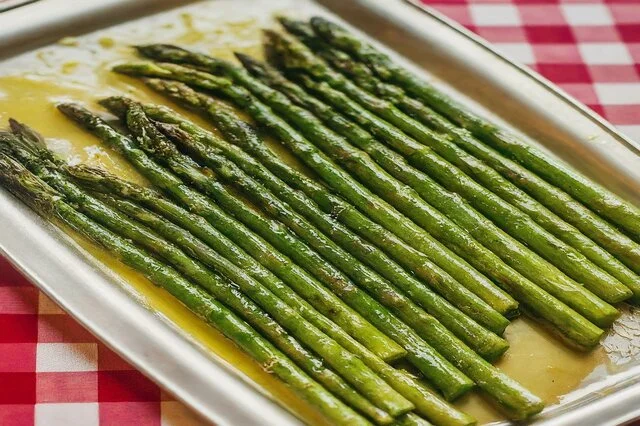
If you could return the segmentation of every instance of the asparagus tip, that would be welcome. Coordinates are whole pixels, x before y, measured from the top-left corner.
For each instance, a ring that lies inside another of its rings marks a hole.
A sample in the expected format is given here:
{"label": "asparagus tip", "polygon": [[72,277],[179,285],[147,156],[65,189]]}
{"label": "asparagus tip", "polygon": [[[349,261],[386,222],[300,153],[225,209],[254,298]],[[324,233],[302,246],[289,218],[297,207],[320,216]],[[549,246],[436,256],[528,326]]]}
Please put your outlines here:
{"label": "asparagus tip", "polygon": [[55,105],[57,109],[67,115],[71,115],[75,112],[79,110],[84,108],[83,106],[77,103],[65,102],[61,103],[59,103]]}
{"label": "asparagus tip", "polygon": [[93,190],[101,192],[109,192],[110,187],[107,183],[113,182],[118,180],[118,178],[103,169],[82,164],[70,166],[65,166],[65,172],[77,183],[81,186]]}
{"label": "asparagus tip", "polygon": [[294,18],[283,15],[281,15],[276,18],[279,23],[285,28],[294,27],[301,24],[304,24],[304,21],[299,20]]}
{"label": "asparagus tip", "polygon": [[159,122],[154,123],[158,129],[162,133],[168,138],[173,141],[179,142],[183,140],[190,140],[193,138],[189,134],[180,128],[176,125],[167,123]]}
{"label": "asparagus tip", "polygon": [[171,72],[166,68],[166,64],[147,61],[140,61],[136,62],[129,62],[116,65],[112,67],[112,71],[122,74],[136,77],[139,76],[147,76],[151,75],[156,76],[170,76]]}
{"label": "asparagus tip", "polygon": [[112,96],[98,100],[98,104],[100,105],[116,116],[122,118],[126,113],[129,107],[134,101],[130,98],[123,96]]}
{"label": "asparagus tip", "polygon": [[142,55],[151,58],[155,58],[164,56],[163,53],[172,52],[187,52],[186,50],[180,47],[174,45],[168,44],[154,43],[156,44],[138,45],[132,46]]}
{"label": "asparagus tip", "polygon": [[335,28],[339,28],[339,26],[326,18],[325,18],[321,16],[314,16],[310,18],[309,22],[314,28],[314,29],[319,26],[330,26]]}
{"label": "asparagus tip", "polygon": [[33,174],[23,165],[5,152],[0,151],[0,184],[35,211],[39,214],[46,217],[52,215],[54,210],[52,201],[59,196],[55,190]]}
{"label": "asparagus tip", "polygon": [[246,63],[254,63],[258,61],[252,57],[244,53],[236,51],[232,52],[236,58],[244,65],[246,61]]}
{"label": "asparagus tip", "polygon": [[146,79],[145,83],[152,89],[167,96],[180,104],[195,107],[205,107],[209,105],[212,100],[209,96],[199,93],[187,85],[181,82],[156,79]]}
{"label": "asparagus tip", "polygon": [[276,40],[281,37],[281,33],[277,31],[272,29],[266,28],[262,30],[262,31],[268,43]]}
{"label": "asparagus tip", "polygon": [[258,60],[246,54],[238,52],[234,52],[235,57],[236,57],[243,67],[253,74],[264,74],[266,70],[264,64]]}
{"label": "asparagus tip", "polygon": [[9,118],[9,123],[11,131],[17,136],[23,140],[40,148],[46,148],[46,144],[42,135],[30,127],[25,124],[18,121],[13,118]]}

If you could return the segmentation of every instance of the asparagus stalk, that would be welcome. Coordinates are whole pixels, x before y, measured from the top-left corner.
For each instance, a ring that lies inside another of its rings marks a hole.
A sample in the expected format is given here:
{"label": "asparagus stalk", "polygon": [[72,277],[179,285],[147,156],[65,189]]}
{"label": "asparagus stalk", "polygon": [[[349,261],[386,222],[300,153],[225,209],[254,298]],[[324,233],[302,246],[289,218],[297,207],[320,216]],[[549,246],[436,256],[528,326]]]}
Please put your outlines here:
{"label": "asparagus stalk", "polygon": [[[473,289],[479,294],[484,296],[485,300],[492,302],[493,306],[504,307],[512,307],[514,301],[501,290],[487,280],[463,275],[461,282]],[[138,48],[140,51],[149,56],[156,57],[160,56],[169,59],[185,61],[193,57],[195,62],[199,57],[201,59],[196,63],[215,63],[215,60],[203,55],[196,54],[174,47],[162,45],[152,45]],[[415,262],[415,256],[406,256],[406,249],[405,253],[401,253],[398,257],[400,262],[412,262],[411,270],[416,271],[425,270],[424,263],[425,256]],[[478,303],[470,303],[466,297],[462,304],[470,308],[475,308]],[[163,84],[171,84],[158,81],[152,84],[157,84],[156,90],[163,90]],[[362,229],[362,220],[358,220],[353,226],[354,229]],[[506,324],[504,319],[498,318],[494,315],[495,321],[502,324],[503,328]],[[432,280],[433,273],[431,268],[430,270],[426,270],[427,275],[426,279]],[[374,241],[379,240],[382,238],[379,235],[370,240]],[[385,230],[381,226],[377,225],[378,229]],[[385,243],[383,246],[389,248],[389,244]],[[488,319],[493,317],[490,315],[484,318]],[[340,211],[347,209],[343,206]],[[442,271],[435,271],[437,275]],[[487,312],[484,308],[483,315]],[[406,247],[406,243],[401,245]],[[368,221],[374,225],[374,222]],[[491,330],[497,330],[495,327]],[[387,234],[392,235],[388,231]],[[392,236],[396,240],[398,239]]]}
{"label": "asparagus stalk", "polygon": [[[440,266],[460,281],[471,283],[474,279],[481,283],[488,282],[484,277],[418,226],[414,224],[390,206],[351,179],[347,174],[332,166],[328,172],[339,173],[340,179],[332,178],[330,185],[341,185],[340,189],[333,188],[350,200],[369,215],[374,215],[376,220],[388,229],[400,234],[403,240],[437,260]],[[233,86],[226,79],[216,78],[209,74],[201,73],[175,65],[167,64],[137,63],[139,64],[123,64],[114,69],[118,72],[147,77],[181,78],[183,82],[194,85],[205,84],[211,90],[220,89],[240,107],[249,109],[254,118],[259,117],[258,121],[275,132],[283,132],[279,137],[284,138],[297,137],[288,135],[288,130],[295,131],[263,104],[251,96],[249,92],[241,87]],[[513,316],[518,304],[505,294],[502,300],[503,304],[492,306],[504,315]],[[342,179],[350,179],[349,184],[342,184]],[[356,198],[351,200],[345,192]],[[501,300],[496,297],[492,301]]]}
{"label": "asparagus stalk", "polygon": [[[421,315],[423,323],[420,329],[438,350],[449,360],[469,374],[482,388],[498,402],[504,404],[508,411],[522,415],[527,412],[542,409],[542,403],[539,399],[477,355],[435,321],[431,320],[429,316]],[[211,166],[218,177],[236,183],[245,181],[241,188],[257,199],[263,194],[269,193],[260,184],[251,184],[242,172],[233,173],[235,168],[232,162],[221,158],[215,159],[210,153],[206,157],[206,165]],[[278,209],[277,216],[283,220],[292,229],[302,236],[305,230],[312,229],[311,225],[307,223],[296,223],[286,206],[282,203],[282,208]],[[401,317],[415,326],[416,322],[405,313],[397,309],[400,299],[399,294],[392,294],[390,290],[386,289],[379,295],[394,298],[393,306]],[[339,262],[338,257],[326,251],[322,247],[332,247],[332,242],[326,238],[314,246],[320,251],[327,254],[334,262]],[[265,197],[260,201],[263,207],[276,209],[280,201],[274,197]],[[167,147],[159,147],[160,140],[156,139],[155,152],[162,151],[164,155],[169,155]],[[377,294],[377,289],[371,286],[373,274],[364,283],[369,285],[368,289]],[[131,122],[132,114],[134,110],[130,108],[127,121]],[[412,311],[411,315],[419,315],[420,312]],[[174,156],[182,155],[175,149]],[[341,253],[342,257],[347,258],[347,253]],[[219,203],[224,201],[218,196]]]}
{"label": "asparagus stalk", "polygon": [[[265,187],[246,175],[232,162],[211,153],[207,146],[198,142],[178,129],[165,127],[165,131],[170,132],[174,139],[191,151],[193,155],[199,158],[202,164],[212,169],[220,179],[244,192],[254,201],[275,218],[280,220],[329,260],[351,275],[359,282],[367,283],[367,289],[381,303],[385,305],[433,345],[441,353],[442,337],[450,338],[454,336],[442,324],[415,304],[389,282],[359,263],[350,253],[359,253],[365,255],[376,251],[374,247],[363,241],[359,244],[351,244],[343,250],[336,243],[319,233],[311,234],[312,224],[290,210],[288,205],[275,197]],[[470,338],[471,346],[477,349],[480,355],[492,360],[500,356],[509,347],[504,340],[477,325],[477,329],[486,340],[479,345]],[[328,220],[325,228],[331,235],[344,242],[349,234],[339,233],[345,229],[338,223]],[[421,291],[427,289],[418,283],[412,283],[420,299],[433,306],[433,293]],[[458,330],[464,330],[456,323]],[[411,278],[407,274],[403,278]]]}
{"label": "asparagus stalk", "polygon": [[432,424],[428,421],[412,413],[408,413],[397,419],[396,424],[400,426],[431,426]]}
{"label": "asparagus stalk", "polygon": [[[525,278],[521,275],[516,275],[500,258],[473,239],[469,233],[427,203],[413,190],[394,179],[362,152],[350,146],[345,140],[322,125],[316,117],[294,105],[282,94],[258,83],[249,86],[282,114],[294,122],[328,154],[375,190],[377,194],[396,204],[408,216],[431,232],[435,232],[441,241],[465,256],[467,260],[488,274],[493,274],[496,280],[504,280],[506,270],[521,281]],[[506,241],[499,241],[500,231],[496,229],[497,234],[487,241],[501,248],[505,257],[533,279],[537,279],[546,291],[557,297],[598,325],[607,326],[619,315],[617,310],[568,278],[551,266],[504,235]],[[238,88],[219,82],[220,78],[176,65],[125,64],[116,68],[124,71],[157,74],[152,67],[158,67],[178,78],[209,90],[217,90],[230,97],[237,97]],[[437,186],[429,194],[449,210],[459,213],[460,204],[458,197],[446,197],[446,192]],[[471,210],[467,216],[460,214],[455,216],[457,220],[469,219],[471,213],[475,213],[473,225],[478,225],[483,217]],[[537,275],[532,274],[530,270],[521,266],[523,262],[535,270]],[[241,101],[245,105],[251,99],[243,95]],[[394,158],[389,167],[402,159]],[[417,183],[425,184],[431,182],[423,179]],[[415,184],[418,178],[414,175],[410,176]],[[394,152],[386,151],[386,156],[390,157]],[[242,83],[249,85],[245,78]],[[520,262],[512,262],[516,257]]]}
{"label": "asparagus stalk", "polygon": [[127,125],[148,154],[164,164],[199,190],[204,192],[237,218],[269,241],[282,252],[290,256],[309,271],[313,273],[357,311],[407,350],[409,360],[451,400],[468,391],[474,383],[422,339],[417,333],[396,317],[386,308],[358,287],[338,269],[328,263],[316,252],[297,238],[281,223],[258,214],[235,196],[228,192],[220,182],[202,173],[201,167],[187,156],[179,152],[151,123],[137,104],[131,104],[126,115]]}
{"label": "asparagus stalk", "polygon": [[[410,116],[437,131],[449,135],[452,143],[436,144],[432,146],[439,154],[499,196],[527,214],[541,226],[568,244],[577,249],[596,265],[617,279],[634,293],[633,302],[640,300],[640,279],[630,268],[640,269],[640,246],[595,214],[560,190],[547,183],[525,168],[501,155],[476,139],[465,129],[457,127],[418,100],[408,97],[402,89],[379,80],[365,64],[356,61],[341,51],[329,47],[318,52],[324,58],[363,88],[393,103]],[[565,215],[574,218],[571,225],[558,216],[523,190],[518,187],[518,182],[523,182],[521,186],[531,186],[534,191],[539,190],[542,198],[549,199],[549,203],[556,204]]]}
{"label": "asparagus stalk", "polygon": [[[508,188],[509,182],[503,179],[492,169],[487,169],[492,173],[486,173],[487,166],[473,158],[457,161],[459,153],[442,144],[439,146],[443,155],[474,177],[479,176],[481,181],[491,187],[504,198],[536,218],[538,222],[565,240],[583,248],[583,252],[588,253],[592,259],[599,260],[598,264],[607,270],[636,294],[640,290],[638,277],[599,246],[538,203],[516,187]],[[317,116],[323,118],[337,130],[342,131],[347,135],[354,133],[355,137],[361,136],[363,132],[357,132],[349,122],[335,112],[333,108],[310,96],[298,86],[292,83],[272,68],[244,55],[237,55],[245,67],[264,83],[285,93],[293,102],[310,110]],[[386,85],[371,75],[367,76],[368,69],[358,71],[358,64],[335,54],[334,62],[341,62],[340,68],[358,80],[364,80],[363,85],[379,92],[383,92],[383,96],[395,99],[399,88],[385,89]],[[429,119],[436,123],[435,128],[439,130],[454,127],[434,113],[429,115]],[[455,141],[457,135],[466,140],[466,135],[459,133],[467,131],[453,128],[451,135]],[[422,106],[421,111],[427,108],[417,101],[413,101]],[[633,245],[633,241],[627,240]]]}
{"label": "asparagus stalk", "polygon": [[[447,356],[456,361],[456,364],[465,369],[471,374],[482,388],[489,394],[514,418],[525,418],[539,412],[542,408],[543,404],[539,399],[523,388],[519,384],[508,377],[479,357],[471,358],[472,352],[464,345],[452,338],[448,345],[441,345],[440,350],[446,351]],[[217,201],[222,202],[219,197]]]}
{"label": "asparagus stalk", "polygon": [[[180,244],[194,255],[206,256],[208,266],[215,266],[216,274],[209,270],[201,263],[189,257],[181,250],[154,233],[89,195],[72,183],[61,173],[53,168],[48,168],[41,158],[31,148],[25,140],[16,140],[12,148],[19,159],[27,164],[31,171],[51,185],[89,217],[113,231],[163,258],[178,270],[234,310],[248,322],[258,329],[309,374],[342,399],[381,424],[392,423],[392,418],[412,410],[413,405],[392,389],[357,358],[304,319],[299,314],[246,274],[187,232],[167,221],[154,220],[154,230]],[[324,364],[330,365],[345,379],[371,400],[370,402],[352,388]],[[244,295],[243,290],[258,300],[266,312]],[[302,346],[300,342],[306,345],[322,357],[318,358]],[[146,220],[153,221],[153,213],[148,212]],[[220,272],[227,279],[220,278]],[[371,402],[382,408],[377,409]]]}
{"label": "asparagus stalk", "polygon": [[404,357],[405,351],[391,339],[384,335],[308,274],[285,256],[281,254],[272,246],[225,213],[201,194],[187,186],[174,175],[168,172],[153,161],[129,139],[114,130],[98,117],[82,107],[72,104],[62,104],[57,107],[71,119],[78,123],[124,156],[129,162],[155,185],[187,207],[190,211],[203,217],[213,226],[246,251],[263,265],[283,280],[324,315],[338,324],[348,333],[381,358],[388,361]]}
{"label": "asparagus stalk", "polygon": [[[218,79],[207,74],[189,70],[175,65],[130,64],[119,67],[120,71],[140,75],[184,78],[187,83],[206,85],[209,90],[221,90],[227,87],[232,88],[225,93],[239,106],[247,111],[254,119],[274,132],[282,143],[291,149],[297,156],[321,175],[325,181],[340,193],[350,194],[357,190],[363,196],[359,201],[371,207],[375,199],[348,175],[340,169],[323,154],[269,109],[245,91],[229,84],[217,85]],[[525,301],[538,316],[546,319],[550,322],[571,341],[582,347],[593,347],[597,343],[603,332],[577,313],[507,267],[501,268],[502,274],[497,276],[502,278],[502,284],[520,299]],[[406,224],[407,220],[390,209],[385,209],[384,213],[394,218],[394,224]],[[425,233],[415,225],[414,239]],[[237,91],[239,95],[231,97]]]}
{"label": "asparagus stalk", "polygon": [[[246,193],[255,202],[292,229],[311,229],[316,223],[320,230],[342,245],[343,250],[325,238],[320,238],[321,248],[317,251],[322,254],[326,247],[331,247],[341,255],[334,263],[344,270],[356,270],[355,265],[380,287],[369,292],[378,295],[378,301],[397,311],[397,315],[430,341],[436,342],[443,333],[451,333],[441,325],[452,325],[466,344],[487,359],[497,359],[508,347],[507,342],[483,328],[438,297],[388,258],[374,246],[353,234],[341,224],[322,212],[312,201],[292,189],[253,159],[240,150],[200,128],[195,127],[196,135],[189,133],[174,125],[161,124],[161,130],[179,144],[202,164],[212,169],[220,179]],[[215,118],[215,124],[230,137],[258,139],[256,134],[247,126],[226,112],[214,109],[211,116]],[[371,268],[382,265],[389,281],[366,271],[350,253],[370,264]],[[429,316],[402,293],[392,286],[391,282],[403,288],[411,298],[420,301],[428,312],[441,319],[437,321]],[[291,211],[289,205],[313,221],[313,225]],[[267,188],[246,174],[260,174]],[[395,298],[392,305],[385,301],[391,294]],[[283,201],[275,197],[271,188],[275,189]],[[226,157],[235,157],[232,162]]]}
{"label": "asparagus stalk", "polygon": [[[300,212],[318,224],[325,233],[336,237],[339,242],[343,241],[345,249],[360,256],[390,281],[398,284],[413,298],[422,303],[425,308],[441,319],[443,324],[461,336],[467,335],[469,339],[486,338],[487,348],[497,343],[494,338],[484,334],[479,325],[460,313],[406,273],[375,247],[368,245],[366,250],[358,250],[349,240],[361,241],[360,246],[369,243],[351,234],[333,219],[338,216],[354,218],[349,224],[354,231],[363,229],[374,230],[367,235],[375,235],[379,241],[394,242],[403,245],[394,235],[370,220],[340,198],[333,195],[320,185],[285,164],[274,173],[270,172],[267,167],[237,147],[222,140],[169,110],[150,105],[145,107],[155,119],[175,124],[195,138],[197,143],[217,147],[229,158]],[[220,109],[221,104],[206,96],[200,95],[181,83],[158,80],[147,82],[150,86],[191,108],[201,108],[222,131],[228,139],[241,146],[263,146],[262,141],[253,130],[241,121]],[[491,325],[501,333],[509,321],[475,297],[464,300],[482,321],[486,312]],[[442,271],[429,269],[427,274],[422,270],[431,265],[423,254],[414,250],[410,253],[419,253],[418,258],[427,260],[417,263],[416,272],[418,276],[425,276],[430,284],[434,281],[433,275],[438,273],[434,287],[439,288],[439,279],[446,280],[451,288],[460,286]],[[297,190],[296,181],[301,181],[307,189],[311,188],[311,198],[303,197]],[[318,204],[311,200],[316,191],[320,192],[318,199],[328,207],[324,215]],[[292,188],[279,179],[288,178],[294,183]],[[476,309],[472,304],[480,301],[480,309]],[[272,160],[279,161],[276,156],[270,155]],[[344,243],[346,234],[349,238]]]}
{"label": "asparagus stalk", "polygon": [[[398,179],[414,188],[419,195],[448,216],[452,221],[467,230],[470,235],[495,252],[499,253],[504,261],[527,278],[599,326],[609,326],[617,316],[617,310],[584,287],[578,284],[507,235],[485,218],[459,199],[458,195],[445,191],[426,175],[411,167],[402,156],[378,142],[367,133],[355,132],[356,127],[351,124],[347,127],[337,127],[336,121],[332,120],[330,124],[347,137],[358,147],[366,152],[380,165]],[[606,287],[606,299],[617,302],[630,296],[632,292],[615,280],[616,286]],[[307,81],[311,86],[340,101],[348,102],[348,98],[325,84]],[[383,196],[393,186],[389,185],[380,186],[375,191]],[[430,224],[423,217],[413,215],[414,219],[424,226]],[[441,220],[445,216],[435,210],[433,216],[439,216]],[[446,234],[440,233],[435,236],[440,236],[444,240]],[[406,203],[405,210],[412,206]],[[406,214],[411,214],[407,209]]]}
{"label": "asparagus stalk", "polygon": [[295,310],[231,262],[220,255],[189,232],[155,214],[129,201],[112,198],[106,198],[108,204],[157,233],[204,265],[225,276],[276,321],[291,332],[300,342],[316,352],[323,360],[375,405],[361,398],[354,400],[344,400],[378,424],[389,424],[396,417],[413,409],[413,405],[368,368],[358,357],[345,349],[304,318]]}
{"label": "asparagus stalk", "polygon": [[311,21],[314,30],[327,42],[355,56],[366,63],[384,80],[396,83],[460,126],[466,129],[485,142],[521,164],[549,182],[565,191],[573,197],[623,229],[636,241],[640,241],[640,209],[587,178],[560,161],[549,157],[538,149],[525,143],[487,120],[473,114],[423,79],[397,64],[384,53],[360,39],[338,25],[320,17],[314,17]]}
{"label": "asparagus stalk", "polygon": [[[305,76],[299,79],[312,92],[382,139],[398,153],[378,142],[370,133],[356,132],[350,127],[341,126],[340,133],[346,134],[351,142],[368,153],[375,161],[396,178],[414,188],[422,198],[441,211],[447,211],[453,221],[466,230],[477,240],[495,253],[516,270],[597,324],[604,326],[609,325],[596,315],[602,309],[613,312],[613,308],[598,304],[599,300],[594,293],[606,302],[617,303],[632,296],[632,292],[615,278],[594,265],[582,254],[541,227],[527,215],[480,185],[460,170],[435,153],[430,147],[445,146],[455,150],[456,146],[398,110],[391,103],[372,96],[335,71],[303,45],[276,33],[269,32],[270,45],[286,69],[313,73],[322,82],[316,82]],[[466,198],[481,213],[493,220],[496,224],[484,217],[466,203],[461,203],[458,196],[446,190],[441,186]],[[297,22],[283,21],[286,26],[297,33],[305,30]],[[575,289],[582,301],[565,297],[567,289]],[[591,302],[597,313],[581,310]],[[570,277],[583,284],[589,291],[568,278]],[[461,148],[459,155],[467,154]],[[409,136],[418,137],[421,143]],[[528,249],[525,244],[541,256]],[[562,274],[556,267],[569,276]],[[372,111],[384,119],[378,118]]]}
{"label": "asparagus stalk", "polygon": [[288,287],[267,269],[213,227],[202,217],[188,211],[165,199],[156,191],[136,185],[100,170],[84,166],[66,167],[67,172],[84,187],[94,192],[106,193],[119,198],[128,200],[151,210],[190,232],[231,261],[237,266],[251,275],[317,327],[355,355],[361,358],[366,365],[387,381],[391,386],[414,404],[416,413],[426,417],[437,425],[456,425],[463,426],[473,424],[474,420],[467,415],[455,409],[406,372],[393,368],[378,357],[317,311],[305,300]]}
{"label": "asparagus stalk", "polygon": [[0,153],[0,181],[4,187],[8,189],[35,211],[47,219],[57,219],[80,234],[103,247],[124,263],[141,273],[156,285],[164,289],[186,306],[199,317],[219,330],[248,354],[268,372],[278,377],[300,396],[312,404],[330,421],[346,425],[356,424],[365,425],[369,423],[311,378],[250,326],[203,290],[189,282],[173,269],[158,261],[126,240],[100,226],[62,201],[59,195],[20,164],[5,154]]}
{"label": "asparagus stalk", "polygon": [[[204,143],[219,146],[227,156],[266,185],[275,180],[262,169],[267,168],[274,175],[287,182],[293,190],[302,191],[329,215],[343,222],[355,232],[359,232],[363,237],[378,243],[380,248],[393,247],[388,253],[406,268],[476,321],[463,326],[466,331],[459,329],[450,319],[459,317],[454,313],[448,314],[443,311],[441,322],[466,342],[465,333],[474,333],[478,323],[501,335],[509,321],[475,295],[462,287],[445,272],[430,261],[427,256],[409,246],[393,234],[364,215],[347,202],[333,194],[324,187],[281,161],[266,148],[260,139],[239,120],[218,120],[218,125],[229,140],[254,156],[248,155],[236,147],[214,139],[211,135],[192,123],[169,110],[155,105],[144,105],[145,111],[152,119],[176,125]],[[184,84],[160,80],[150,80],[146,83],[156,90],[169,96],[187,107],[203,110],[212,121],[220,114],[212,98],[197,93]],[[278,190],[280,186],[273,183],[269,188],[275,193],[295,203],[295,198],[288,197],[289,189]],[[391,281],[396,283],[400,280],[386,276]],[[423,307],[432,306],[425,301]]]}
{"label": "asparagus stalk", "polygon": [[[303,254],[310,252],[309,271],[317,275],[329,287],[337,290],[336,294],[356,308],[364,316],[373,320],[372,322],[386,332],[393,334],[391,337],[402,343],[409,353],[409,358],[418,368],[432,376],[441,376],[441,381],[455,384],[450,386],[458,391],[448,391],[452,396],[469,387],[462,373],[448,373],[453,367],[438,355],[432,356],[434,351],[411,330],[363,293],[341,274],[335,271],[313,252],[302,245],[299,257]],[[64,110],[89,128],[102,132],[102,139],[117,145],[123,154],[134,156],[128,146],[132,142],[114,132],[110,132],[93,116],[77,108],[66,106]],[[212,191],[218,187],[215,182],[209,180],[196,169],[189,167],[183,168],[179,164],[174,164],[174,170],[182,174],[189,173],[188,179],[201,179],[207,190]],[[240,201],[231,195],[226,201],[233,205],[236,212],[242,212],[260,222],[265,219],[257,215]],[[152,170],[158,171],[163,170],[154,163],[153,169],[140,168],[150,174]],[[138,138],[139,142],[146,143],[145,138]],[[227,193],[223,187],[219,193]],[[266,251],[257,256],[265,256]],[[293,243],[296,247],[300,244]]]}

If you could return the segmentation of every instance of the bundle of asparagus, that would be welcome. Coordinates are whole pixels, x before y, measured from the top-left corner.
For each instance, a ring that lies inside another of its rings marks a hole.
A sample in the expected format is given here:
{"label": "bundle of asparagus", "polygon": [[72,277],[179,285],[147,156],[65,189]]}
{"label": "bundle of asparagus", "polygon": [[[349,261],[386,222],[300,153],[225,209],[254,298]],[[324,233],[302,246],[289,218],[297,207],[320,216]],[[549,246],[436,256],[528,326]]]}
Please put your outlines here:
{"label": "bundle of asparagus", "polygon": [[[59,104],[59,110],[121,154],[158,189],[142,187],[95,168],[67,165],[50,152],[34,131],[12,120],[11,131],[0,133],[0,181],[42,215],[59,220],[102,245],[197,312],[336,423],[469,425],[475,421],[447,403],[476,387],[512,419],[527,419],[544,408],[541,400],[491,364],[509,348],[501,334],[520,310],[552,327],[563,340],[583,350],[592,349],[619,314],[613,303],[640,301],[640,210],[462,107],[347,30],[320,17],[308,23],[281,18],[286,34],[267,30],[265,45],[271,65],[237,53],[242,66],[170,45],[138,46],[138,53],[155,61],[120,64],[113,70],[144,79],[147,85],[178,103],[201,113],[221,132],[222,138],[163,106],[139,103],[124,97],[110,97],[99,102],[122,121],[130,136],[118,132],[95,114],[75,104]],[[253,118],[320,178],[318,182],[283,162],[233,110],[211,95],[220,96]],[[403,357],[422,378],[391,365]]]}

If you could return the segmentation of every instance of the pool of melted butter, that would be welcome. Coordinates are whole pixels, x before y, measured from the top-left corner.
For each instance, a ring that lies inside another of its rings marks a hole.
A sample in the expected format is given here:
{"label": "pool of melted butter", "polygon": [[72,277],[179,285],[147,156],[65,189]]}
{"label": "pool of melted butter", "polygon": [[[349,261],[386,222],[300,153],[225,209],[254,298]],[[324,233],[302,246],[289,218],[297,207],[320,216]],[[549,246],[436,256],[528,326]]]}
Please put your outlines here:
{"label": "pool of melted butter", "polygon": [[[143,179],[120,157],[59,113],[54,104],[63,101],[80,102],[95,110],[100,110],[95,101],[101,97],[116,94],[125,94],[141,101],[170,103],[147,89],[135,80],[112,73],[109,69],[115,62],[135,58],[131,43],[170,42],[202,50],[218,56],[231,57],[232,49],[261,56],[259,28],[272,24],[269,16],[257,15],[247,18],[251,11],[234,12],[220,7],[220,2],[198,4],[198,14],[188,8],[146,19],[144,24],[132,22],[78,38],[65,38],[57,44],[7,61],[0,69],[0,125],[4,127],[10,117],[33,126],[44,135],[50,148],[72,163],[82,162],[103,167],[125,178],[144,183]],[[537,323],[521,317],[509,326],[505,336],[512,347],[496,365],[551,405],[580,385],[584,378],[605,363],[606,357],[601,347],[587,354],[569,349]],[[308,423],[319,425],[324,423],[318,414],[211,327],[205,324],[161,289],[157,288],[139,274],[118,262],[100,248],[78,239],[81,245],[117,274],[145,305],[177,326],[201,346],[228,362]],[[455,402],[460,408],[476,417],[480,424],[501,420],[503,416],[476,393]],[[203,126],[211,128],[202,119],[170,104]],[[279,152],[288,162],[293,159],[280,148]]]}

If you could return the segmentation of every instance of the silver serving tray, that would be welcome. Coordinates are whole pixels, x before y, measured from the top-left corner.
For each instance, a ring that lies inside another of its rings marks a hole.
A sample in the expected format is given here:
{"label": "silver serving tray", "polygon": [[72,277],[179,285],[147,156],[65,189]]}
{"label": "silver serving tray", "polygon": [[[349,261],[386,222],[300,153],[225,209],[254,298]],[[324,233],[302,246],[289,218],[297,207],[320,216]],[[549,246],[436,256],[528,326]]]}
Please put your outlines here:
{"label": "silver serving tray", "polygon": [[[569,163],[596,181],[640,205],[640,146],[618,133],[615,128],[541,77],[503,57],[485,42],[441,15],[416,3],[400,0],[321,0],[317,2],[288,0],[236,0],[233,7],[264,15],[286,11],[302,17],[320,13],[344,21],[405,57],[397,57],[434,80],[436,84],[472,109],[495,120]],[[171,323],[137,303],[135,294],[69,238],[34,214],[5,191],[0,191],[0,251],[44,292],[93,333],[137,368],[209,420],[221,425],[299,425],[298,420],[229,364],[202,348]],[[581,388],[564,397],[560,403],[545,410],[535,423],[549,425],[618,425],[640,416],[640,314],[629,310],[603,342],[612,359],[619,361],[615,370],[590,378]],[[69,35],[79,34],[174,7],[181,1],[99,0],[74,3],[72,8],[63,0],[42,0],[36,3],[0,14],[0,57],[7,58]]]}

